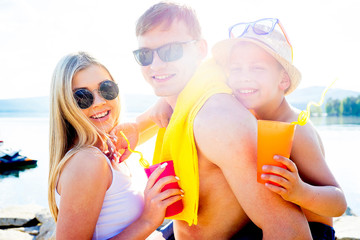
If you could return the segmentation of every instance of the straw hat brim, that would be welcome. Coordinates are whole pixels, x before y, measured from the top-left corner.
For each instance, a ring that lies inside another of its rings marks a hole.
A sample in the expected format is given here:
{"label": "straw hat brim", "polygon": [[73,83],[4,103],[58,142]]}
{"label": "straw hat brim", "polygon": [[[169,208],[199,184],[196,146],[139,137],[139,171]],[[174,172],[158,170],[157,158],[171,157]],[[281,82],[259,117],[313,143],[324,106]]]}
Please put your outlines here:
{"label": "straw hat brim", "polygon": [[268,46],[260,41],[250,38],[241,37],[243,38],[238,38],[228,39],[221,41],[215,44],[212,50],[212,54],[215,60],[219,65],[223,67],[227,66],[230,58],[230,54],[233,48],[237,43],[242,42],[249,42],[255,44],[263,49],[277,60],[282,66],[288,74],[291,82],[290,87],[285,91],[285,95],[289,94],[295,90],[299,84],[301,80],[301,74],[299,70],[292,64],[278,54],[272,49]]}

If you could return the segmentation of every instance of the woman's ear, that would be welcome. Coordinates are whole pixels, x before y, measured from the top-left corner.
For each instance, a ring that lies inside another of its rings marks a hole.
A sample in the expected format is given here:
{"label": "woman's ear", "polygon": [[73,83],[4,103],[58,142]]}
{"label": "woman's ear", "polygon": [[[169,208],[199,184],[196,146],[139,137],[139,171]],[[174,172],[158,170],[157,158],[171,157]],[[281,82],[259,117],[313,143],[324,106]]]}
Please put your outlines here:
{"label": "woman's ear", "polygon": [[280,89],[284,91],[285,91],[290,87],[291,83],[290,78],[288,74],[285,70],[282,70],[281,76],[281,80],[279,84]]}

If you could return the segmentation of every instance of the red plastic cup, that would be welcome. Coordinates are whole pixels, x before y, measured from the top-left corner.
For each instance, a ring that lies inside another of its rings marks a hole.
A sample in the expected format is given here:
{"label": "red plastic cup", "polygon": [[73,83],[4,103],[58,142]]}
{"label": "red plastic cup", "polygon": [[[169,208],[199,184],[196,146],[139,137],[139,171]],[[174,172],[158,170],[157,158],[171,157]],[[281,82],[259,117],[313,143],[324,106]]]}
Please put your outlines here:
{"label": "red plastic cup", "polygon": [[294,133],[296,125],[291,123],[274,121],[262,120],[257,120],[258,124],[257,155],[257,182],[262,183],[270,182],[275,185],[279,186],[278,184],[270,181],[263,180],[260,176],[264,173],[261,168],[265,165],[271,165],[281,167],[286,169],[286,166],[281,163],[277,162],[273,159],[274,155],[279,155],[288,158],[290,157],[291,150],[293,141]]}
{"label": "red plastic cup", "polygon": [[[174,168],[172,159],[171,161],[167,161],[157,164],[156,164],[144,169],[148,177],[149,178],[152,173],[153,172],[162,164],[166,162],[167,163],[168,163],[164,170],[160,175],[156,181],[156,182],[160,179],[167,176],[175,176]],[[182,200],[179,200],[174,203],[170,205],[167,207],[165,217],[169,217],[180,213],[183,209],[183,204]],[[176,189],[176,188],[180,189],[180,188],[177,182],[173,182],[166,185],[162,188],[162,192],[168,189]]]}

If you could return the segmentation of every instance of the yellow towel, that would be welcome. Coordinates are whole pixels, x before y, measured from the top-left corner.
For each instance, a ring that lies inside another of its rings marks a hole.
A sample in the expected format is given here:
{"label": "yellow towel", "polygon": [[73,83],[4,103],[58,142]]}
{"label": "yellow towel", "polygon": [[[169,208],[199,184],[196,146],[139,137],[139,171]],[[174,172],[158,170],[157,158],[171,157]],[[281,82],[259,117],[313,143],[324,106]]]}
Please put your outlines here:
{"label": "yellow towel", "polygon": [[171,219],[186,221],[190,225],[197,224],[197,217],[199,197],[199,183],[198,162],[197,151],[194,139],[193,130],[193,125],[195,117],[207,99],[213,95],[219,93],[226,93],[231,94],[231,90],[226,84],[226,77],[224,73],[214,60],[210,59],[203,63],[178,97],[177,103],[170,121],[167,128],[160,129],[158,133],[154,155],[153,164],[158,163],[173,159],[175,172],[180,179],[179,185],[185,191],[185,195],[183,199],[184,209],[181,213],[171,217]]}

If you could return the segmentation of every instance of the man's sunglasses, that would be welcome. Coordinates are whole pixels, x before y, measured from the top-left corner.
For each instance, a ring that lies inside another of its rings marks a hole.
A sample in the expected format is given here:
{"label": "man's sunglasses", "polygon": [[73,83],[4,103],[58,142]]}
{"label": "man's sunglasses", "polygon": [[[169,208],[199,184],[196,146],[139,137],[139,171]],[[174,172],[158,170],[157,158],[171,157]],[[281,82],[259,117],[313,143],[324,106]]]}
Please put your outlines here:
{"label": "man's sunglasses", "polygon": [[[108,80],[104,80],[106,81],[101,82],[99,88],[100,89],[96,89],[102,97],[106,100],[111,100],[115,99],[118,95],[119,91],[119,89],[117,85],[114,81]],[[82,109],[86,109],[90,107],[93,103],[94,101],[94,97],[93,93],[89,90],[84,88],[85,89],[79,89],[75,91],[73,95],[78,106]]]}
{"label": "man's sunglasses", "polygon": [[175,61],[179,59],[183,56],[183,46],[181,45],[195,42],[198,40],[189,40],[191,41],[181,42],[175,42],[164,45],[159,47],[155,49],[143,48],[133,51],[134,56],[139,65],[143,66],[147,66],[151,64],[152,64],[153,60],[154,52],[158,52],[157,53],[160,59],[164,62],[168,62]]}

